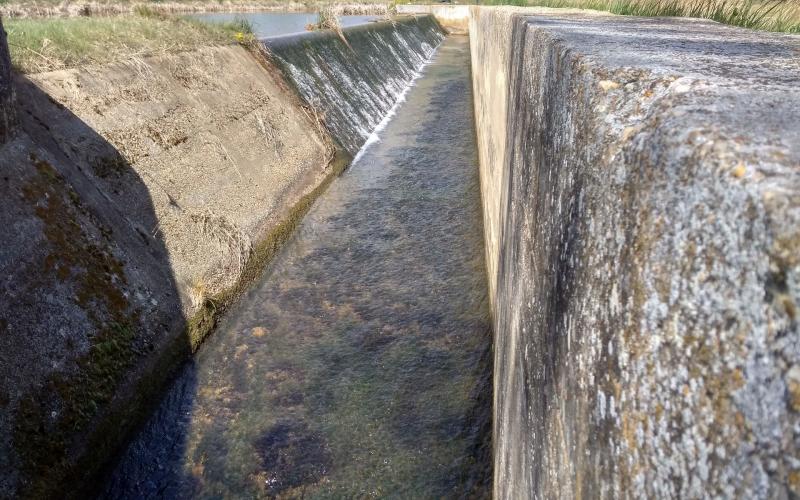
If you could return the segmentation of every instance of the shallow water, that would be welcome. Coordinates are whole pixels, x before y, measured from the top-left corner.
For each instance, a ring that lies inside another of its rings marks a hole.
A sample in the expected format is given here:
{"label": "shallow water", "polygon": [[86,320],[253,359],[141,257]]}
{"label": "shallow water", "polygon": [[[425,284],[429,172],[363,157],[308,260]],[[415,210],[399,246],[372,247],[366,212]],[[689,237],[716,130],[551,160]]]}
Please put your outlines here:
{"label": "shallow water", "polygon": [[[306,31],[306,25],[315,23],[317,19],[317,13],[299,12],[247,12],[243,13],[206,13],[189,16],[207,22],[229,22],[243,18],[251,22],[256,38],[261,38],[291,34]],[[346,27],[367,23],[379,18],[377,16],[353,15],[339,16],[340,25]]]}
{"label": "shallow water", "polygon": [[106,486],[104,497],[296,497],[319,498],[366,497],[489,497],[490,489],[491,336],[486,285],[467,38],[448,37],[375,143],[318,200],[294,236],[254,288],[226,318],[168,392],[160,408],[127,450]]}

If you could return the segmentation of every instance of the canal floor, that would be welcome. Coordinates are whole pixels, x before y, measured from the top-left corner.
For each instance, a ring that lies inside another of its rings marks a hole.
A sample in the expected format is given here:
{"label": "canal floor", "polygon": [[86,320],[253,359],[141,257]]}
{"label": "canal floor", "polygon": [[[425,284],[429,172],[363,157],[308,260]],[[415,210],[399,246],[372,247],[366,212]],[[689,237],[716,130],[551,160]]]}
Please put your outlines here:
{"label": "canal floor", "polygon": [[165,395],[163,402],[120,459],[101,496],[109,498],[249,498],[260,497],[311,498],[377,498],[490,497],[491,334],[482,235],[479,186],[467,38],[448,37],[380,135],[380,140],[370,146],[315,204],[296,233],[250,293],[225,318]]}

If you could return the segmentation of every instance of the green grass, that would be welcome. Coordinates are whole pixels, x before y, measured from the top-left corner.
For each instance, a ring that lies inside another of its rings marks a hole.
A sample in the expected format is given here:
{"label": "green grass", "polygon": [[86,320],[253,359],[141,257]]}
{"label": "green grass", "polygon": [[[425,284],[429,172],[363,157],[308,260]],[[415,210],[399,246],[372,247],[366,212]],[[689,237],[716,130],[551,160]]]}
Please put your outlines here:
{"label": "green grass", "polygon": [[4,20],[13,64],[16,70],[23,73],[34,73],[91,64],[101,64],[121,59],[184,51],[205,46],[248,42],[252,37],[252,29],[246,21],[213,24],[175,17],[168,17],[143,7],[137,9],[137,16],[11,19]]}
{"label": "green grass", "polygon": [[748,0],[528,0],[488,0],[482,3],[494,5],[506,4],[550,7],[591,9],[610,12],[614,14],[653,17],[687,17],[704,18],[731,25],[760,30],[781,32],[800,33],[800,0],[762,0],[758,1]]}

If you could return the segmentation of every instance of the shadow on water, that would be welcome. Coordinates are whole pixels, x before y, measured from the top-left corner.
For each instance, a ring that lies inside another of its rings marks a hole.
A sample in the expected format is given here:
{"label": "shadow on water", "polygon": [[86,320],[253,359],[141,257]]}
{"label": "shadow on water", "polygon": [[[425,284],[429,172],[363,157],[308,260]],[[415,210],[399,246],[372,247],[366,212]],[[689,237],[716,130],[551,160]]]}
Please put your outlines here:
{"label": "shadow on water", "polygon": [[472,112],[467,39],[449,38],[374,147],[328,188],[259,282],[229,314],[168,391],[163,402],[122,457],[101,495],[105,498],[272,497],[489,497],[491,488],[491,336],[483,251],[479,187]]}
{"label": "shadow on water", "polygon": [[[6,279],[0,287],[0,440],[1,494],[35,497],[82,496],[92,490],[109,456],[122,446],[163,388],[176,361],[190,352],[179,295],[148,187],[119,151],[82,120],[50,97],[30,80],[18,74],[14,78],[18,126],[9,141],[0,147],[0,192],[4,202],[0,223],[6,229],[0,260],[0,273]],[[131,373],[145,374],[137,385],[131,382]]]}

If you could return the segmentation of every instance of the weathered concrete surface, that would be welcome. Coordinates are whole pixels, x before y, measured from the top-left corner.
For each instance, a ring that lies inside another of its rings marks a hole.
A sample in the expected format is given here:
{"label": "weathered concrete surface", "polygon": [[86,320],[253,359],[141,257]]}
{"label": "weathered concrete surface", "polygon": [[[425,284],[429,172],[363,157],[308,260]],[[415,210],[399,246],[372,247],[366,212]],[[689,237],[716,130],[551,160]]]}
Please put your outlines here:
{"label": "weathered concrete surface", "polygon": [[469,26],[470,9],[469,5],[427,5],[399,4],[394,7],[399,15],[411,15],[428,14],[433,15],[437,22],[451,33],[456,34],[466,34]]}
{"label": "weathered concrete surface", "polygon": [[648,19],[540,10],[474,8],[470,27],[488,259],[495,320],[495,494],[496,498],[649,497],[784,497],[800,494],[800,334],[797,323],[800,266],[800,37],[760,33],[692,20]]}
{"label": "weathered concrete surface", "polygon": [[[159,1],[153,6],[153,2],[145,1],[118,2],[114,3],[94,0],[78,0],[65,3],[6,2],[0,3],[0,15],[9,18],[72,17],[93,16],[114,16],[136,14],[139,7],[146,6],[156,13],[166,15],[215,12],[224,13],[293,12],[306,12],[317,9],[326,4],[319,2],[300,2],[292,0],[283,0],[272,2],[265,2],[260,0],[250,1],[187,0],[171,1]],[[388,10],[388,3],[362,3],[338,3],[342,15],[385,15]]]}
{"label": "weathered concrete surface", "polygon": [[285,76],[315,111],[315,116],[323,122],[337,141],[352,154],[356,154],[401,95],[444,38],[445,33],[432,16],[418,16],[391,22],[374,23],[344,29],[341,37],[333,31],[322,31],[265,39],[264,43],[274,60],[282,69]]}
{"label": "weathered concrete surface", "polygon": [[101,464],[124,438],[127,429],[169,372],[212,326],[214,315],[253,277],[321,185],[332,174],[330,141],[278,75],[240,47],[222,47],[171,56],[15,78],[21,127],[13,139],[0,148],[0,223],[6,230],[0,250],[0,434],[0,495],[45,497],[70,491]]}
{"label": "weathered concrete surface", "polygon": [[0,17],[0,144],[3,144],[9,138],[16,120],[13,103],[14,99],[14,91],[11,82],[11,64],[5,31],[2,22],[2,17]]}

